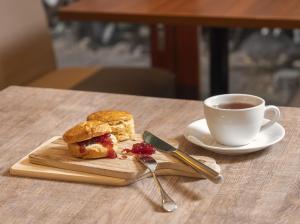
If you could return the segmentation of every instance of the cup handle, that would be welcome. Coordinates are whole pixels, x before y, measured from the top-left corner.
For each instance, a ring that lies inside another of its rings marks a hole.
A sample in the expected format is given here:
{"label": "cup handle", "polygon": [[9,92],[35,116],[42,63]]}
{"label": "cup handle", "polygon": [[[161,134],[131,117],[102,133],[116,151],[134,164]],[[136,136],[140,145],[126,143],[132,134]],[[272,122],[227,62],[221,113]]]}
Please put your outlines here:
{"label": "cup handle", "polygon": [[262,125],[261,130],[264,130],[268,128],[278,121],[280,117],[280,111],[278,107],[271,105],[265,107],[265,112],[264,112],[266,115],[266,112],[271,111],[273,112],[273,116],[266,124]]}

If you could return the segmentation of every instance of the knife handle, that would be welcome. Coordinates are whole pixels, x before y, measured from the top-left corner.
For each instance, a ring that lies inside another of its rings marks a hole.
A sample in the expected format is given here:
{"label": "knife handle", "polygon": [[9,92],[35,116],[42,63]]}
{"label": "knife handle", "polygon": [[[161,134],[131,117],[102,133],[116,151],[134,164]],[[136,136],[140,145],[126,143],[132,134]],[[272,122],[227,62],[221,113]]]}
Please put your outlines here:
{"label": "knife handle", "polygon": [[188,154],[184,152],[181,150],[178,149],[172,152],[176,158],[177,157],[180,160],[188,165],[189,165],[196,171],[208,179],[215,183],[219,183],[222,182],[223,178],[223,176],[219,173],[209,167],[203,163],[193,158]]}

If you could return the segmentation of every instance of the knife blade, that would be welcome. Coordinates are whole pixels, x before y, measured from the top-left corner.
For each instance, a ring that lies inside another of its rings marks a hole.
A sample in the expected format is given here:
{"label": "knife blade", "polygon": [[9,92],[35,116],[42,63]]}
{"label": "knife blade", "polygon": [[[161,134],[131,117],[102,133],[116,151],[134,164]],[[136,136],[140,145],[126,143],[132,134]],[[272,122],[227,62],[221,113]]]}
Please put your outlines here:
{"label": "knife blade", "polygon": [[169,153],[173,156],[174,156],[186,164],[192,167],[195,171],[199,173],[208,179],[215,183],[219,183],[223,180],[223,176],[203,163],[191,157],[190,155],[183,151],[174,147],[161,139],[148,131],[143,132],[143,140],[147,143],[151,144],[161,152]]}

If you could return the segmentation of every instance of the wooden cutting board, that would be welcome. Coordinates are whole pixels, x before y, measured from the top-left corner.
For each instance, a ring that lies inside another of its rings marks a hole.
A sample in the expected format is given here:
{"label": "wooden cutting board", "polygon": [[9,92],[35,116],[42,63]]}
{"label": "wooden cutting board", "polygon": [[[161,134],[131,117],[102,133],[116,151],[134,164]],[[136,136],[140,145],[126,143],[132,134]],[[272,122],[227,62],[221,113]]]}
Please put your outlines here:
{"label": "wooden cutting board", "polygon": [[[125,186],[131,184],[135,182],[151,176],[150,172],[148,172],[144,175],[137,179],[127,179],[117,178],[92,174],[81,172],[74,171],[39,165],[34,164],[30,163],[29,159],[27,155],[15,164],[10,168],[10,174],[15,176],[35,178],[51,180],[65,181],[74,182],[94,184],[108,185],[113,186]],[[161,169],[156,171],[156,174],[160,176],[180,176],[191,177],[195,178],[195,175],[190,173],[185,173],[174,170],[168,169]],[[198,179],[202,177],[197,177]]]}
{"label": "wooden cutting board", "polygon": [[[73,157],[68,152],[66,143],[59,136],[53,138],[45,144],[43,144],[37,149],[29,155],[29,161],[34,164],[59,168],[62,169],[75,171],[98,175],[132,180],[136,180],[148,173],[147,169],[139,162],[138,162],[134,156],[129,156],[125,159],[118,158],[114,159],[105,158],[89,160],[85,160]],[[158,161],[158,170],[163,169],[169,169],[183,173],[188,173],[189,176],[199,177],[199,174],[195,172],[192,168],[186,165],[170,155],[163,153],[157,152],[152,156]],[[132,145],[143,140],[140,135],[136,135],[135,140],[130,140],[118,143],[116,151],[119,156],[124,148],[131,148]],[[207,163],[213,169],[219,172],[218,168],[214,160],[206,158],[204,162],[211,160]],[[198,159],[202,158],[195,158]]]}
{"label": "wooden cutting board", "polygon": [[[150,172],[146,170],[145,174],[136,179],[128,179],[112,177],[93,174],[75,171],[71,170],[61,169],[53,167],[34,164],[29,161],[29,155],[27,155],[16,163],[10,169],[10,175],[35,178],[54,180],[67,181],[85,183],[97,184],[117,186],[125,186],[133,183],[137,181],[151,176]],[[184,172],[176,170],[168,169],[159,169],[155,172],[159,175],[176,175],[190,177],[203,178],[197,174],[193,172]],[[197,156],[193,157],[204,162],[212,168],[219,172],[220,172],[220,167],[216,163],[214,159],[207,157]],[[58,136],[54,137],[43,143],[38,147],[30,154],[33,154],[53,142],[57,141],[62,138]]]}

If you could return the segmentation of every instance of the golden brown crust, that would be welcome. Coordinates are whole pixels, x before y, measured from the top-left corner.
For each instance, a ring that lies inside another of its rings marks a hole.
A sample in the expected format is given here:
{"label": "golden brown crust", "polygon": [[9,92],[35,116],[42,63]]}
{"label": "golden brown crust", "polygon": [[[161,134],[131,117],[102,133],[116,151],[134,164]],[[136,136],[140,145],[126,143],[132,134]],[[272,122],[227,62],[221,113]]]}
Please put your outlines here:
{"label": "golden brown crust", "polygon": [[104,111],[99,111],[92,114],[87,117],[87,120],[98,120],[104,122],[106,122],[111,126],[112,132],[116,137],[119,141],[123,141],[133,138],[131,137],[135,134],[133,117],[130,113],[123,111],[119,111],[108,110]]}
{"label": "golden brown crust", "polygon": [[105,110],[107,111],[100,111],[90,114],[87,118],[88,122],[90,120],[96,120],[104,122],[107,122],[111,124],[110,122],[119,121],[127,121],[133,119],[133,116],[129,113],[125,111]]}
{"label": "golden brown crust", "polygon": [[100,136],[107,133],[111,133],[111,128],[108,124],[101,121],[85,121],[87,122],[82,122],[73,127],[64,133],[63,138],[67,143],[72,143],[79,142],[90,139],[94,137]]}

